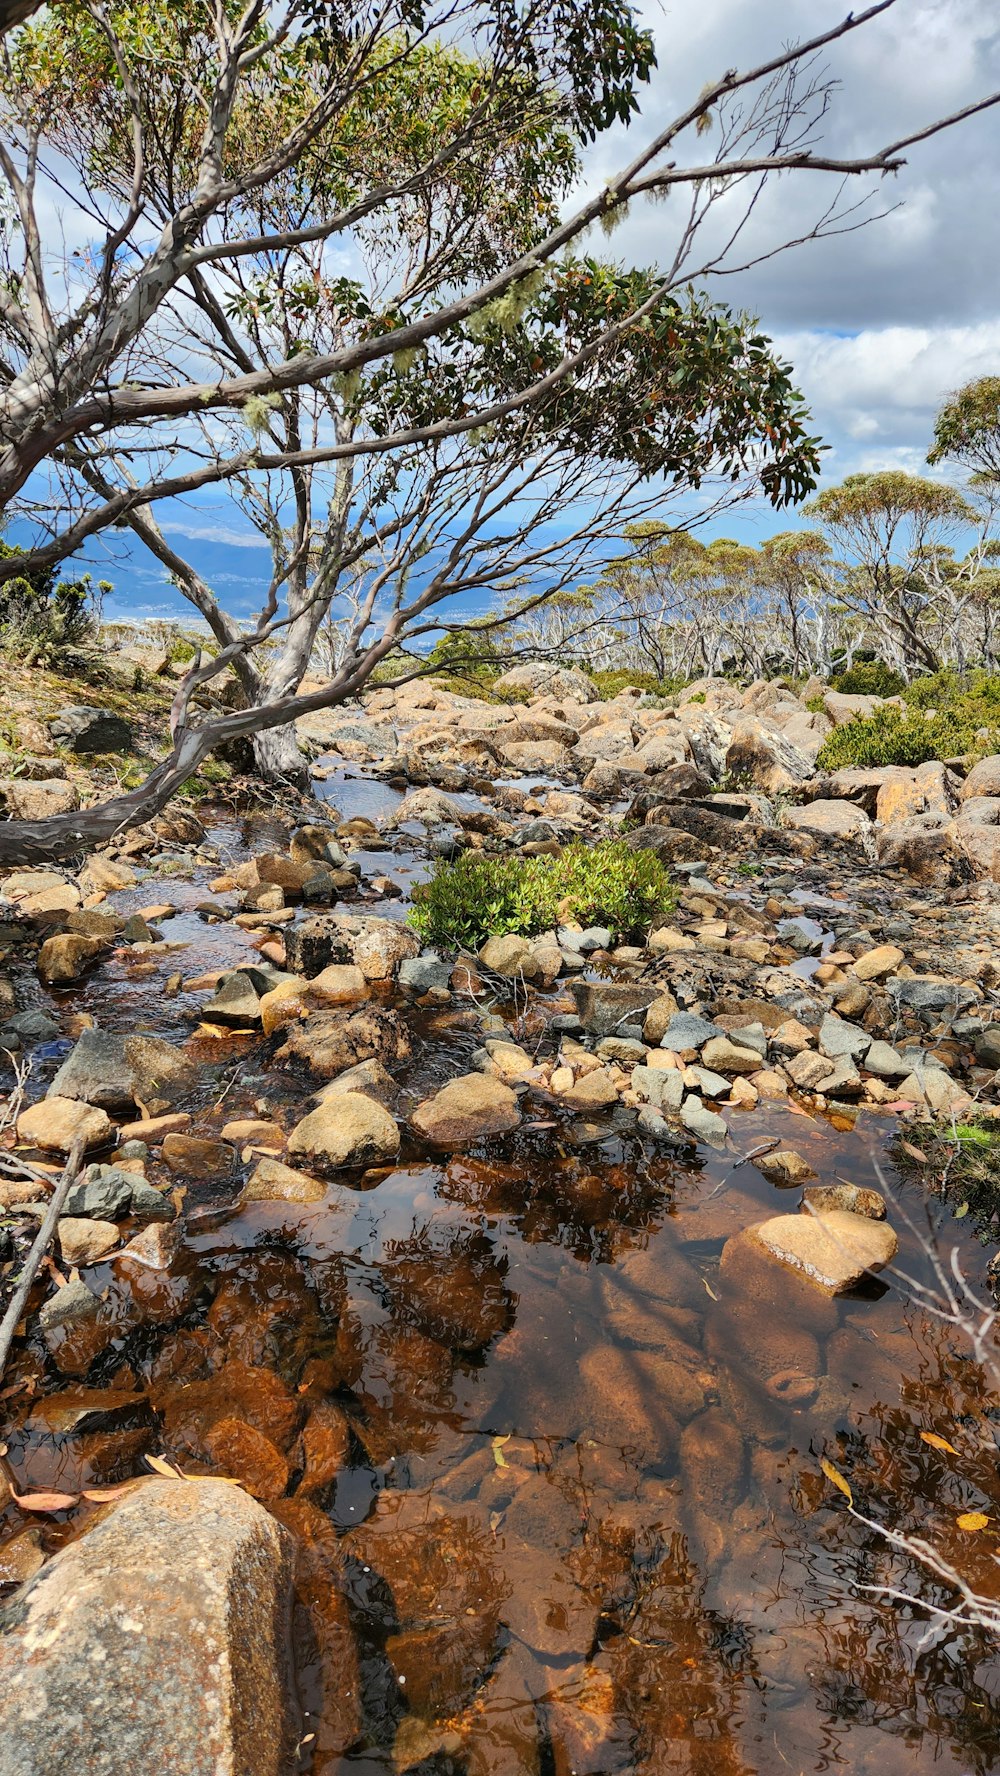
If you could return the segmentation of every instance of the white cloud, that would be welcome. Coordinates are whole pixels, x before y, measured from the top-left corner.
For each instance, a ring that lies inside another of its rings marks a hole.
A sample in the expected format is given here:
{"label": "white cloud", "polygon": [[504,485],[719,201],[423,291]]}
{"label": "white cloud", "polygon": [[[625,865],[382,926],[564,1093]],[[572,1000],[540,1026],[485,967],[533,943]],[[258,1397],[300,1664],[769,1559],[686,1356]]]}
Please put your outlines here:
{"label": "white cloud", "polygon": [[211,542],[231,547],[254,549],[266,549],[270,546],[260,534],[252,531],[238,531],[224,524],[190,524],[182,520],[169,520],[161,520],[161,529],[166,533],[178,534],[187,539]]}

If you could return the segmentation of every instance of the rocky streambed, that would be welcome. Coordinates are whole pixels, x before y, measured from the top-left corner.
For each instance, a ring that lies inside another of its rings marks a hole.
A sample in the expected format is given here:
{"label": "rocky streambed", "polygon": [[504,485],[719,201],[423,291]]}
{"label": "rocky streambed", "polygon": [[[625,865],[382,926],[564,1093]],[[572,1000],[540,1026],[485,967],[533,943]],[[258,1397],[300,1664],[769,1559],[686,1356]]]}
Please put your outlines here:
{"label": "rocky streambed", "polygon": [[[1,883],[2,1033],[13,1066],[0,1165],[5,1286],[9,1289],[75,1132],[88,1135],[88,1158],[2,1379],[0,1770],[282,1771],[735,1773],[796,1769],[991,1771],[999,1744],[994,1649],[952,1626],[925,1647],[926,1612],[878,1590],[948,1596],[877,1528],[929,1538],[981,1591],[994,1584],[995,1395],[967,1340],[921,1305],[939,1284],[925,1234],[945,1212],[893,1164],[894,1140],[935,1117],[954,1123],[995,1105],[1000,1026],[993,1021],[997,912],[990,881],[924,885],[860,847],[769,823],[757,792],[680,794],[679,780],[540,781],[540,758],[450,760],[425,741],[404,774],[398,742],[416,723],[398,710],[393,745],[378,755],[344,732],[320,769],[328,821],[198,819],[173,813],[70,874],[26,871]],[[409,892],[437,857],[476,847],[536,850],[617,830],[627,809],[629,842],[670,856],[680,887],[678,910],[640,946],[595,929],[489,941],[475,956],[428,951],[404,922]],[[989,1262],[968,1217],[943,1223],[943,1248],[984,1291]],[[822,1462],[850,1484],[856,1516]]]}

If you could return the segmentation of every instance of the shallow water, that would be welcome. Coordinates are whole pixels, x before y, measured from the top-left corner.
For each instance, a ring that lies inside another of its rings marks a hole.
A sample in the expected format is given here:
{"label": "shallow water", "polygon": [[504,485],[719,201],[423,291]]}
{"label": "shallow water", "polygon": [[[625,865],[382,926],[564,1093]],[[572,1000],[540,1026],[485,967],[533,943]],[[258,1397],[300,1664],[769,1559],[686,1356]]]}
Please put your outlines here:
{"label": "shallow water", "polygon": [[[922,1652],[926,1613],[864,1592],[888,1584],[945,1602],[949,1594],[855,1519],[818,1465],[825,1455],[849,1480],[865,1517],[932,1540],[980,1587],[996,1589],[994,1526],[974,1537],[955,1528],[960,1513],[999,1511],[994,1396],[962,1339],[913,1305],[913,1289],[879,1282],[834,1303],[782,1271],[762,1289],[752,1262],[719,1264],[725,1242],[747,1225],[799,1203],[740,1159],[773,1136],[800,1152],[822,1179],[876,1184],[891,1124],[869,1115],[813,1119],[780,1105],[732,1115],[730,1150],[650,1151],[620,1111],[586,1125],[542,1105],[514,1136],[438,1162],[408,1141],[399,1164],[333,1185],[322,1204],[230,1207],[251,1156],[227,1179],[189,1189],[187,1233],[168,1276],[114,1259],[88,1274],[106,1300],[97,1324],[67,1336],[48,1362],[32,1341],[14,1375],[35,1387],[8,1400],[7,1456],[22,1488],[77,1488],[141,1472],[144,1450],[163,1450],[190,1473],[241,1470],[301,1541],[297,1658],[305,1720],[302,1765],[328,1776],[418,1769],[425,1776],[674,1776],[768,1776],[777,1771],[982,1776],[1000,1767],[998,1667],[990,1648],[951,1630]],[[186,911],[163,928],[191,945],[136,981],[126,959],[109,962],[74,1000],[107,1023],[186,1034],[185,1001],[156,998],[166,972],[232,964],[245,935]],[[290,1128],[316,1081],[273,1067],[270,1045],[240,1037],[197,1047],[208,1066],[195,1132],[262,1107]],[[417,1014],[403,1102],[469,1066],[478,1034],[444,1014]],[[890,1211],[902,1241],[897,1267],[919,1285],[933,1280],[921,1240],[927,1205],[904,1190]],[[115,903],[203,900],[204,883],[147,882]],[[978,1282],[986,1262],[961,1221],[943,1235]],[[86,1505],[41,1529],[50,1549],[79,1527]],[[0,1541],[24,1525],[12,1508],[0,1522]],[[948,1440],[957,1454],[926,1443],[922,1431]]]}

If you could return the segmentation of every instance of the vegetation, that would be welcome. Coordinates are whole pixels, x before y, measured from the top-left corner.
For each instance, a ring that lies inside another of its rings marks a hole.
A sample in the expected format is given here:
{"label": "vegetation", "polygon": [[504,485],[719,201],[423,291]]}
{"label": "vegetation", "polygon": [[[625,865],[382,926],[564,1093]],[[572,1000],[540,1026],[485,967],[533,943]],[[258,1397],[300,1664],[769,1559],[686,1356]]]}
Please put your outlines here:
{"label": "vegetation", "polygon": [[854,767],[871,768],[894,765],[915,766],[933,759],[945,759],[967,755],[981,756],[1000,750],[1000,677],[979,673],[963,677],[947,671],[917,679],[902,692],[905,708],[888,706],[834,729],[817,756],[817,767],[832,770]]}
{"label": "vegetation", "polygon": [[[72,580],[57,579],[55,569],[31,568],[0,581],[0,651],[24,664],[53,667],[71,665],[96,644],[100,626],[100,608],[103,595],[112,589],[104,580],[95,587],[89,573]],[[0,560],[14,562],[25,552],[0,540]]]}
{"label": "vegetation", "polygon": [[847,669],[834,675],[831,681],[831,688],[836,692],[848,695],[860,695],[887,698],[898,696],[906,687],[906,680],[880,658],[859,662]]}
{"label": "vegetation", "polygon": [[540,934],[568,921],[609,927],[618,939],[646,934],[654,917],[672,912],[677,900],[665,866],[649,851],[634,851],[622,840],[609,840],[591,847],[579,843],[566,847],[558,857],[486,856],[467,852],[454,862],[439,862],[430,880],[415,891],[410,920],[424,940],[478,949],[489,936]]}

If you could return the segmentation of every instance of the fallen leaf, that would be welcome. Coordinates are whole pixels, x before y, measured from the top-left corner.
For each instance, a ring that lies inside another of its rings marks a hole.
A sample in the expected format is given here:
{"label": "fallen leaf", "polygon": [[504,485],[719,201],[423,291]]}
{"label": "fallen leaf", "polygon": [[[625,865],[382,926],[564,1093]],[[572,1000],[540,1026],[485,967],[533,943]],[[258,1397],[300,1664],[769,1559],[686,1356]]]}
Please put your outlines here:
{"label": "fallen leaf", "polygon": [[703,1276],[701,1280],[704,1288],[709,1295],[714,1301],[718,1301],[719,1298],[717,1294],[711,1287],[705,1278]]}
{"label": "fallen leaf", "polygon": [[789,1113],[807,1118],[807,1119],[812,1120],[809,1112],[803,1107],[790,1101],[786,1106]]}
{"label": "fallen leaf", "polygon": [[196,1027],[195,1034],[214,1039],[223,1039],[236,1033],[227,1026],[222,1026],[208,1022],[201,1022]]}
{"label": "fallen leaf", "polygon": [[844,1477],[828,1458],[824,1457],[820,1460],[821,1469],[830,1482],[847,1498],[849,1504],[853,1507],[853,1495],[851,1487]]}
{"label": "fallen leaf", "polygon": [[931,1447],[957,1456],[959,1453],[950,1442],[934,1433],[921,1430],[920,1438]]}
{"label": "fallen leaf", "polygon": [[185,1479],[186,1477],[180,1469],[165,1458],[147,1453],[144,1457],[146,1464],[156,1473],[164,1477]]}
{"label": "fallen leaf", "polygon": [[954,1212],[954,1219],[962,1219],[969,1213],[969,1204],[966,1200]]}
{"label": "fallen leaf", "polygon": [[129,1482],[122,1485],[106,1488],[84,1489],[80,1496],[84,1499],[94,1502],[102,1502],[114,1499],[122,1495],[128,1491],[133,1482]]}
{"label": "fallen leaf", "polygon": [[928,1156],[914,1145],[902,1139],[899,1144],[902,1150],[918,1163],[923,1164],[929,1163]]}
{"label": "fallen leaf", "polygon": [[20,1495],[12,1490],[11,1495],[14,1501],[22,1510],[38,1513],[57,1513],[71,1508],[79,1502],[79,1495],[56,1492],[42,1492]]}
{"label": "fallen leaf", "polygon": [[504,1446],[510,1439],[511,1433],[501,1436],[497,1436],[492,1439],[492,1447],[494,1462],[499,1469],[507,1468],[508,1464],[502,1452]]}
{"label": "fallen leaf", "polygon": [[989,1516],[981,1512],[971,1512],[960,1515],[956,1520],[957,1527],[963,1531],[971,1533],[981,1531],[987,1527],[990,1521]]}

